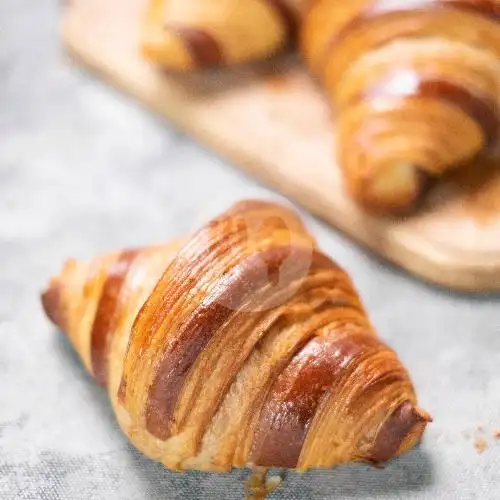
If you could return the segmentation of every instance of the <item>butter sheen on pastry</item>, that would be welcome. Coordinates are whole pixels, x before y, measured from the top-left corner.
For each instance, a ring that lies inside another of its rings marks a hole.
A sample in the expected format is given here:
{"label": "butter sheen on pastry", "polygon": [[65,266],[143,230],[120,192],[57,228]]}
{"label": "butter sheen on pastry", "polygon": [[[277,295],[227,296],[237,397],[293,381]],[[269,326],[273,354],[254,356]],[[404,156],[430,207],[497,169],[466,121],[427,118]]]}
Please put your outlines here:
{"label": "butter sheen on pastry", "polygon": [[302,29],[301,45],[306,63],[323,84],[328,98],[338,117],[338,158],[348,186],[355,199],[373,211],[392,213],[407,211],[419,200],[429,180],[460,166],[483,150],[493,149],[497,143],[500,125],[500,1],[494,0],[317,0],[305,18]]}
{"label": "butter sheen on pastry", "polygon": [[42,295],[42,303],[49,318],[66,333],[87,369],[107,391],[122,431],[142,453],[172,469],[181,470],[227,471],[234,467],[272,467],[296,469],[329,468],[347,462],[362,462],[377,465],[411,449],[419,441],[431,417],[418,407],[413,385],[397,355],[376,334],[348,275],[319,249],[300,219],[291,210],[270,202],[249,200],[240,202],[190,236],[165,245],[109,253],[88,262],[69,260]]}

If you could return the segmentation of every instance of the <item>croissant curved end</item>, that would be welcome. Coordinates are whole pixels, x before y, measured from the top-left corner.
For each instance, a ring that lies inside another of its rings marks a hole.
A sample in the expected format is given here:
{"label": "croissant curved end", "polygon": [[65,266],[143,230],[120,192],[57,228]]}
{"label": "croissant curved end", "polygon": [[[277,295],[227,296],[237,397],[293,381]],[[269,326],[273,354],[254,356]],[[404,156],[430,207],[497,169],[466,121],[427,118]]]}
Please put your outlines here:
{"label": "croissant curved end", "polygon": [[406,215],[415,209],[430,184],[430,177],[417,165],[405,163],[397,163],[386,168],[374,175],[351,179],[349,187],[355,199],[363,206],[373,212],[382,215]]}
{"label": "croissant curved end", "polygon": [[407,401],[397,408],[382,425],[376,436],[375,442],[368,460],[375,465],[389,461],[392,457],[402,455],[414,447],[420,441],[428,423],[432,423],[432,418],[426,411],[419,408]]}
{"label": "croissant curved end", "polygon": [[194,69],[196,64],[188,48],[178,33],[174,33],[166,29],[159,33],[144,33],[142,38],[141,47],[141,52],[143,57],[151,62],[156,63],[167,69],[178,71],[184,71]]}
{"label": "croissant curved end", "polygon": [[[142,54],[146,59],[167,69],[177,71],[187,71],[235,65],[246,62],[266,59],[285,47],[296,33],[299,16],[299,6],[294,7],[285,0],[274,0],[247,2],[240,2],[236,0],[217,2],[207,8],[207,2],[194,2],[188,7],[179,8],[183,1],[149,0],[141,32],[141,46]],[[211,13],[208,17],[206,9]]]}
{"label": "croissant curved end", "polygon": [[41,293],[41,301],[44,311],[53,324],[63,329],[64,319],[64,315],[63,313],[61,296],[62,290],[62,286],[57,278],[52,278],[47,288]]}

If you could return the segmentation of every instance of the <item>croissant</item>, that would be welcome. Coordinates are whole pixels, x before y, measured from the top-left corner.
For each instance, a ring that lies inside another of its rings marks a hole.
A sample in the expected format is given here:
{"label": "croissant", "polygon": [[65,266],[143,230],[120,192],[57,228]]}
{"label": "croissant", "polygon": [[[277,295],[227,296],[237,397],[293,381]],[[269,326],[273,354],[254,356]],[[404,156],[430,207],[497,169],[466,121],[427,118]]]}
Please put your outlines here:
{"label": "croissant", "polygon": [[182,70],[198,69],[220,65],[231,65],[248,61],[267,58],[280,50],[295,36],[299,20],[312,0],[149,0],[142,31],[141,47],[143,55],[150,61],[171,69]]}
{"label": "croissant", "polygon": [[407,210],[419,199],[429,180],[463,163],[481,151],[491,148],[497,143],[500,120],[500,2],[496,0],[352,0],[345,2],[334,0],[318,0],[307,14],[302,27],[301,47],[308,65],[324,86],[329,99],[339,114],[338,156],[348,187],[356,199],[372,210],[393,213]]}
{"label": "croissant", "polygon": [[165,245],[111,253],[87,262],[69,260],[41,297],[47,316],[66,333],[88,370],[107,391],[121,427],[133,444],[147,456],[177,470],[229,471],[232,467],[323,468],[349,462],[379,464],[412,448],[419,440],[431,417],[417,406],[414,389],[406,370],[393,351],[377,337],[348,275],[319,249],[299,218],[287,208],[268,202],[252,200],[240,202],[190,236]]}

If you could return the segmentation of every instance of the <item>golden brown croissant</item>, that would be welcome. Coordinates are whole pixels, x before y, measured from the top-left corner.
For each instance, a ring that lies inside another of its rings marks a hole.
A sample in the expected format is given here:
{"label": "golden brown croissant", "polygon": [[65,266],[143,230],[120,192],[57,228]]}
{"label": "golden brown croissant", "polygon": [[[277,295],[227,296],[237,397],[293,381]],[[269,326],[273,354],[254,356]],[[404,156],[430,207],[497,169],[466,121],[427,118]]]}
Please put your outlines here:
{"label": "golden brown croissant", "polygon": [[341,463],[360,461],[377,465],[412,448],[419,440],[430,418],[426,412],[417,408],[414,390],[408,374],[394,352],[377,337],[347,274],[316,248],[314,240],[296,215],[280,205],[259,201],[247,201],[237,204],[190,237],[165,246],[112,253],[87,262],[68,261],[59,277],[53,278],[42,299],[46,314],[66,332],[87,368],[107,390],[122,430],[139,450],[170,468],[225,471],[233,467],[328,468]]}
{"label": "golden brown croissant", "polygon": [[149,0],[142,32],[142,51],[146,58],[168,68],[181,70],[201,68],[220,65],[230,65],[247,61],[267,58],[283,48],[295,34],[299,20],[311,0]]}
{"label": "golden brown croissant", "polygon": [[344,2],[337,0],[318,0],[308,13],[303,25],[302,47],[305,58],[313,72],[321,78],[331,102],[336,106],[339,114],[338,157],[349,187],[355,198],[371,209],[391,212],[409,208],[419,197],[429,176],[436,176],[455,167],[484,149],[496,145],[499,130],[500,82],[500,2],[495,0],[351,0]]}

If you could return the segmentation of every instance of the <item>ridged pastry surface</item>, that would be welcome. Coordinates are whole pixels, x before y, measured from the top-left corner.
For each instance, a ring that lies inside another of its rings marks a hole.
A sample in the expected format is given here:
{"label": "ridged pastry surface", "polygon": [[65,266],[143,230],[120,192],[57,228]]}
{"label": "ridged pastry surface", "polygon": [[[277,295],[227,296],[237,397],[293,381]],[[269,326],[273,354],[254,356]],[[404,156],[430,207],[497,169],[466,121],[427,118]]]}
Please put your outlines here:
{"label": "ridged pastry surface", "polygon": [[410,377],[394,352],[379,339],[348,276],[335,262],[321,252],[300,219],[288,209],[272,203],[250,200],[237,204],[187,238],[162,246],[111,253],[88,262],[69,261],[59,276],[53,278],[42,299],[47,315],[67,334],[88,370],[108,392],[122,429],[136,447],[149,456],[171,468],[222,471],[237,467],[255,466],[306,469],[356,461],[378,464],[410,449],[418,442],[430,417],[418,408]]}
{"label": "ridged pastry surface", "polygon": [[496,0],[353,0],[345,3],[335,0],[318,0],[306,17],[302,33],[302,50],[309,66],[324,84],[328,98],[338,113],[339,128],[338,141],[339,160],[349,189],[356,199],[372,210],[392,213],[408,210],[419,200],[430,179],[456,168],[483,150],[489,150],[497,146],[500,127],[500,3]]}

